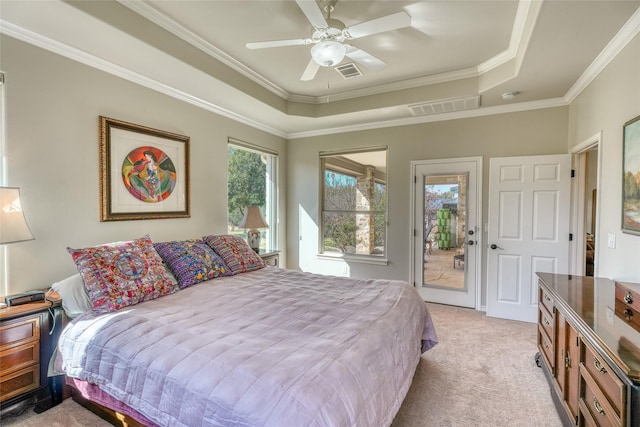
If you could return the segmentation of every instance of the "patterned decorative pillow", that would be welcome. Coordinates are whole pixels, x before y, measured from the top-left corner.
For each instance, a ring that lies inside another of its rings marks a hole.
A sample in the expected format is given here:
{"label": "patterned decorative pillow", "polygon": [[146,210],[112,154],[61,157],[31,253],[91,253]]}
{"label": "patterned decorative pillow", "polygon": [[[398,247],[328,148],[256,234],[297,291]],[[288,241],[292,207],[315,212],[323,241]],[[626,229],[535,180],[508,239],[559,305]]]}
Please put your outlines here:
{"label": "patterned decorative pillow", "polygon": [[219,277],[232,275],[231,271],[217,253],[201,240],[193,239],[191,240],[154,243],[155,249],[177,278],[180,288],[184,288],[205,281]]}
{"label": "patterned decorative pillow", "polygon": [[127,242],[119,242],[81,249],[67,248],[77,266],[82,278],[94,311],[98,313],[112,312],[121,308],[170,294],[175,291],[176,287],[156,251],[148,235],[142,238]]}
{"label": "patterned decorative pillow", "polygon": [[223,235],[215,236],[211,235],[203,237],[204,242],[211,247],[224,261],[234,275],[259,269],[265,267],[263,260],[254,250],[250,248],[246,241],[240,237],[228,235]]}

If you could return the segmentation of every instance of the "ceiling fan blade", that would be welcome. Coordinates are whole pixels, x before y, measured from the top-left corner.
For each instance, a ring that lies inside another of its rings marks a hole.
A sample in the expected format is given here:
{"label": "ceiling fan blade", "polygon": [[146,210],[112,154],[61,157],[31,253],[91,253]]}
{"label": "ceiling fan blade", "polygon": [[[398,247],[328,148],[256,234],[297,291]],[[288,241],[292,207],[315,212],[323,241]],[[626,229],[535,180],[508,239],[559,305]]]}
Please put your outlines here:
{"label": "ceiling fan blade", "polygon": [[309,81],[314,79],[320,67],[320,65],[316,63],[313,59],[311,59],[301,77],[302,82],[303,81]]}
{"label": "ceiling fan blade", "polygon": [[370,35],[388,31],[407,27],[411,25],[411,17],[404,11],[403,11],[383,17],[360,23],[346,29],[346,31],[352,39],[363,37]]}
{"label": "ceiling fan blade", "polygon": [[328,25],[322,12],[315,0],[296,0],[296,2],[309,21],[313,27],[318,28],[327,28]]}
{"label": "ceiling fan blade", "polygon": [[290,39],[288,40],[265,41],[259,42],[250,42],[246,44],[246,47],[250,49],[257,49],[277,47],[287,46],[302,45],[312,44],[312,39]]}
{"label": "ceiling fan blade", "polygon": [[387,64],[378,58],[354,46],[350,45],[346,45],[347,47],[346,56],[367,67],[373,69],[378,69],[383,67]]}

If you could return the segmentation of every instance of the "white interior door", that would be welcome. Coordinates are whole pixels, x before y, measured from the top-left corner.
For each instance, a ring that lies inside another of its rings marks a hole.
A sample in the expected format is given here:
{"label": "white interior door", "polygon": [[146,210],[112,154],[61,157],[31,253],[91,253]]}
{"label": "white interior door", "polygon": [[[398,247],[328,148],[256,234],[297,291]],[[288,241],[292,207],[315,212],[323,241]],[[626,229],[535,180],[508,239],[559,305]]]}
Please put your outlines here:
{"label": "white interior door", "polygon": [[536,323],[538,297],[536,272],[567,273],[569,261],[570,177],[571,162],[569,154],[561,155],[497,158],[490,159],[488,251],[487,256],[487,315]]}
{"label": "white interior door", "polygon": [[425,301],[475,308],[479,307],[480,271],[480,258],[481,252],[478,247],[481,236],[479,225],[481,221],[481,195],[482,157],[412,161],[412,171],[414,182],[412,202],[414,233],[411,253],[413,261],[412,278],[414,284]]}

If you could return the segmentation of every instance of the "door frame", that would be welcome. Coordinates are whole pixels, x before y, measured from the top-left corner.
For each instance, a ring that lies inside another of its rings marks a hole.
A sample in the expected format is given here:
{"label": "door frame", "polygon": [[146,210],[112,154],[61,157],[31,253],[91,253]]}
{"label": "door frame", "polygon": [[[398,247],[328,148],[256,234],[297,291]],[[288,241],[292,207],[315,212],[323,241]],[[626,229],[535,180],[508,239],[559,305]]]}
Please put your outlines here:
{"label": "door frame", "polygon": [[475,286],[475,310],[481,310],[482,290],[482,279],[485,270],[482,261],[484,228],[482,220],[482,202],[483,196],[482,192],[483,186],[482,180],[484,173],[482,156],[475,156],[473,157],[467,157],[440,159],[420,160],[414,160],[410,162],[411,179],[410,192],[410,236],[409,240],[410,244],[409,252],[411,261],[410,264],[410,281],[417,290],[418,285],[415,274],[416,266],[415,239],[418,238],[415,228],[415,223],[416,217],[415,213],[416,207],[415,192],[417,183],[415,179],[416,175],[416,168],[420,166],[437,164],[441,165],[464,162],[476,162],[476,216],[475,220],[477,225],[478,231],[476,235],[477,246],[479,250],[475,250],[475,259],[476,267],[475,284],[469,283],[468,286]]}
{"label": "door frame", "polygon": [[[597,157],[596,188],[600,188],[601,182],[602,149],[601,144],[603,132],[600,131],[571,148],[572,160],[572,165],[574,172],[574,178],[572,182],[570,229],[574,236],[574,244],[570,249],[569,269],[572,274],[579,275],[584,275],[585,271],[584,261],[586,253],[585,249],[586,245],[586,213],[585,208],[586,192],[586,152],[597,147],[598,151]],[[596,194],[596,204],[595,237],[599,236],[600,222],[600,190]],[[596,243],[594,253],[594,277],[598,272],[598,247],[600,238],[596,238]]]}

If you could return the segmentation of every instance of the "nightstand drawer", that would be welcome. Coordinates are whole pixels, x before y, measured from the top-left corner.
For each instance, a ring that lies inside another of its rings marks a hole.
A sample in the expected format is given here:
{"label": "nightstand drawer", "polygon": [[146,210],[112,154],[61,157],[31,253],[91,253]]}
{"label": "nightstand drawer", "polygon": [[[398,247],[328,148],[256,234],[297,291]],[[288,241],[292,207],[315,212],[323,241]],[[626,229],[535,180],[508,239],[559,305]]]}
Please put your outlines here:
{"label": "nightstand drawer", "polygon": [[18,396],[29,391],[37,389],[40,385],[40,364],[35,365],[30,367],[7,375],[0,376],[0,402],[3,402],[13,397]]}
{"label": "nightstand drawer", "polygon": [[11,372],[39,363],[40,355],[39,341],[35,341],[30,343],[0,351],[0,376],[3,376]]}
{"label": "nightstand drawer", "polygon": [[0,326],[0,351],[4,351],[8,348],[20,345],[26,343],[40,340],[40,316],[36,315],[28,318],[24,318],[4,323]]}

